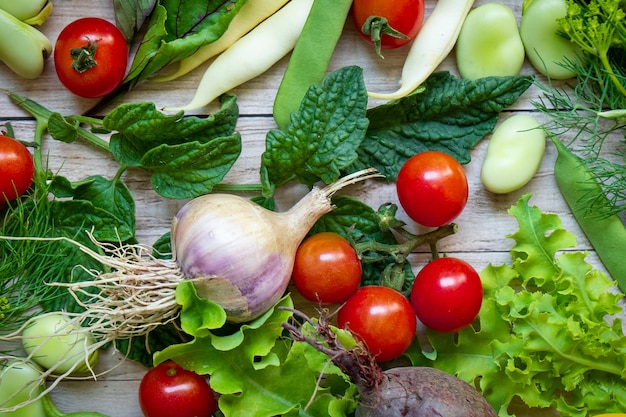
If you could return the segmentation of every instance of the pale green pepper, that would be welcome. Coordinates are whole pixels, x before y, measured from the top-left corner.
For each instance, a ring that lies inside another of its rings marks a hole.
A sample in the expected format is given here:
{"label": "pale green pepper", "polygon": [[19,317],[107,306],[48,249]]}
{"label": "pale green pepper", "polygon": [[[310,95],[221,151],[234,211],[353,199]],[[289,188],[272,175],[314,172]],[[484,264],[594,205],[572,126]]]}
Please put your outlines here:
{"label": "pale green pepper", "polygon": [[28,24],[39,25],[43,23],[52,11],[53,5],[50,0],[0,0],[0,9],[4,10],[18,19]]}
{"label": "pale green pepper", "polygon": [[565,79],[573,77],[577,74],[570,68],[572,63],[581,62],[581,50],[573,43],[564,37],[560,30],[558,19],[565,17],[567,11],[566,0],[524,0],[520,25],[520,34],[529,61],[537,71],[554,79]]}
{"label": "pale green pepper", "polygon": [[481,170],[480,178],[486,189],[492,192],[500,194],[509,193],[522,187],[529,182],[536,173],[543,158],[545,150],[545,133],[536,119],[528,115],[518,114],[508,118],[497,127],[491,136]]}
{"label": "pale green pepper", "polygon": [[524,62],[525,56],[524,47],[520,37],[516,19],[512,11],[508,6],[498,3],[486,3],[472,10],[468,15],[461,29],[456,46],[456,54],[457,66],[460,74],[463,78],[472,80],[489,76],[513,76],[519,73]]}
{"label": "pale green pepper", "polygon": [[4,62],[12,71],[21,76],[28,79],[33,79],[38,77],[43,72],[45,60],[52,53],[52,46],[49,40],[44,34],[28,24],[23,22],[4,10],[0,8],[0,61]]}

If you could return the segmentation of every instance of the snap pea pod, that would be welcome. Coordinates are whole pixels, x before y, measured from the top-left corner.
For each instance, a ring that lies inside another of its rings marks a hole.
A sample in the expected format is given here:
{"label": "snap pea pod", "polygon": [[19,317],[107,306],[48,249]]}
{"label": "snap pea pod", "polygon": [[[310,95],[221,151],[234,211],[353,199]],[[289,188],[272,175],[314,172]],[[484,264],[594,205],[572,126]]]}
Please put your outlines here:
{"label": "snap pea pod", "polygon": [[321,82],[326,74],[330,60],[343,30],[348,13],[352,4],[352,0],[315,0],[310,11],[304,26],[293,50],[274,101],[273,112],[274,118],[278,126],[284,131],[289,124],[291,112],[297,111],[306,92],[311,85]]}
{"label": "snap pea pod", "polygon": [[626,263],[623,258],[626,250],[626,227],[618,215],[605,216],[602,209],[609,207],[609,202],[593,175],[581,159],[556,138],[551,138],[557,149],[558,153],[554,168],[554,173],[558,187],[578,223],[609,273],[616,282],[622,291],[626,291]]}

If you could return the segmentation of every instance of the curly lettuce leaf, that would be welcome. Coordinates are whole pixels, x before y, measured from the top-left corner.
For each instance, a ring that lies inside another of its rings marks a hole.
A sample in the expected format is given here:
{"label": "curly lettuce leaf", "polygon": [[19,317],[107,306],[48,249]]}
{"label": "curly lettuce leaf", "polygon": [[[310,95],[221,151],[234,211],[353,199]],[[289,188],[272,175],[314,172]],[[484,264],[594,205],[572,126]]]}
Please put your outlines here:
{"label": "curly lettuce leaf", "polygon": [[528,204],[530,197],[527,193],[508,211],[518,222],[519,230],[509,236],[514,240],[511,265],[489,265],[480,273],[484,289],[484,298],[477,325],[466,328],[456,334],[427,333],[431,347],[421,352],[412,351],[410,356],[415,363],[431,365],[456,375],[472,384],[478,382],[478,387],[502,417],[510,416],[508,406],[517,396],[529,407],[556,408],[562,415],[580,417],[607,412],[619,412],[626,408],[626,338],[623,332],[621,319],[606,320],[622,311],[618,303],[625,296],[617,291],[613,281],[586,261],[587,253],[571,251],[575,244],[574,236],[564,229],[557,215],[544,213]]}
{"label": "curly lettuce leaf", "polygon": [[514,104],[533,82],[531,76],[488,77],[476,80],[468,80],[458,79],[448,72],[441,71],[433,74],[425,81],[422,92],[369,109],[367,115],[370,122],[366,135],[358,151],[358,162],[349,170],[354,171],[374,166],[389,180],[395,180],[397,173],[406,160],[414,154],[428,150],[436,150],[448,153],[464,164],[470,162],[470,150],[494,128],[501,111]]}
{"label": "curly lettuce leaf", "polygon": [[[328,357],[303,342],[293,342],[283,337],[282,323],[291,319],[292,312],[279,307],[293,308],[292,300],[288,295],[279,301],[276,306],[257,319],[241,326],[230,333],[222,334],[229,326],[219,327],[221,318],[209,301],[198,299],[191,283],[176,291],[179,299],[184,305],[180,320],[185,324],[185,331],[195,336],[191,342],[168,346],[154,357],[155,364],[168,360],[173,360],[185,368],[204,375],[210,375],[212,388],[220,394],[219,407],[225,417],[240,416],[264,417],[283,416],[319,416],[344,417],[354,409],[354,388],[345,375],[329,361]],[[326,375],[324,386],[320,386],[319,373]]]}

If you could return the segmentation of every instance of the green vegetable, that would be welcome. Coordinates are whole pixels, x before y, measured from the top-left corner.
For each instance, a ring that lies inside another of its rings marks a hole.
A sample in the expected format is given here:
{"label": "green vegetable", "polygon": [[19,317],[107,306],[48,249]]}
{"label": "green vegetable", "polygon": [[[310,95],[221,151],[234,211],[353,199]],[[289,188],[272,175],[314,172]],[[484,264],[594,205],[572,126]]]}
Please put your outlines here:
{"label": "green vegetable", "polygon": [[518,114],[506,119],[497,127],[491,136],[481,168],[480,180],[487,190],[496,193],[507,193],[519,189],[529,182],[536,173],[543,158],[545,147],[545,134],[538,121],[530,115]]}
{"label": "green vegetable", "polygon": [[620,319],[607,322],[606,317],[622,312],[619,302],[625,294],[612,291],[615,282],[585,261],[586,253],[571,250],[576,244],[574,236],[564,228],[558,215],[544,213],[529,204],[530,195],[526,194],[508,211],[518,221],[519,229],[508,237],[513,239],[510,264],[489,265],[480,273],[484,289],[484,298],[476,326],[470,326],[455,334],[427,332],[429,347],[420,351],[418,345],[410,355],[415,365],[430,365],[454,374],[479,388],[502,417],[511,416],[507,410],[515,396],[531,407],[554,407],[561,415],[575,417],[622,411],[626,408],[626,357],[624,348],[626,340]]}
{"label": "green vegetable", "polygon": [[[103,109],[110,103],[166,66],[189,56],[202,46],[216,40],[223,34],[234,17],[247,0],[234,0],[226,2],[219,0],[193,0],[189,1],[177,0],[161,0],[156,3],[144,25],[146,29],[127,75],[122,84],[111,93],[100,100],[95,106],[88,110],[85,114],[95,114]],[[139,18],[135,16],[130,18],[130,22],[142,20],[142,14],[149,9],[149,4],[142,3],[134,7],[126,5],[125,11],[119,11],[118,16],[125,15],[125,25],[129,25],[128,19],[133,10],[137,10]],[[124,33],[129,33],[127,28]]]}
{"label": "green vegetable", "polygon": [[375,167],[389,180],[394,180],[400,168],[409,157],[424,150],[436,150],[448,153],[464,164],[470,162],[470,150],[481,140],[494,129],[501,111],[516,102],[532,83],[533,78],[528,76],[488,77],[473,81],[457,79],[448,72],[437,72],[430,76],[423,85],[423,91],[389,103],[369,109],[366,114],[370,122],[366,135],[358,150],[358,160],[350,168],[351,172],[367,167]]}
{"label": "green vegetable", "polygon": [[93,351],[87,358],[86,352],[89,347],[95,343],[93,336],[86,333],[78,332],[77,327],[81,325],[74,322],[66,315],[60,312],[51,312],[53,313],[39,315],[32,320],[22,332],[21,338],[24,351],[36,363],[46,369],[50,369],[56,374],[63,374],[67,372],[76,373],[83,373],[91,370],[94,365],[98,362],[99,354],[97,350]]}
{"label": "green vegetable", "polygon": [[9,0],[0,0],[0,9],[2,9],[9,13],[18,19],[30,25],[38,25],[43,23],[52,11],[53,6],[51,0],[23,0],[19,1]]}
{"label": "green vegetable", "polygon": [[326,74],[328,66],[338,40],[343,30],[345,22],[353,0],[315,0],[309,13],[304,26],[292,53],[275,98],[273,110],[274,119],[281,130],[286,130],[290,122],[291,114],[298,109],[309,87],[322,81]]}
{"label": "green vegetable", "polygon": [[137,32],[139,32],[144,23],[148,18],[158,0],[113,0],[113,5],[115,13],[116,26],[120,29],[128,43],[130,43]]}
{"label": "green vegetable", "polygon": [[266,149],[261,157],[261,176],[264,187],[264,197],[271,197],[274,189],[296,178],[301,182],[310,186],[321,179],[326,183],[334,182],[341,176],[341,172],[358,158],[356,151],[363,139],[368,123],[366,116],[367,98],[361,68],[354,66],[342,68],[328,75],[320,85],[314,85],[309,88],[299,109],[292,117],[288,128],[284,130],[271,130],[266,136]]}
{"label": "green vegetable", "polygon": [[43,405],[40,401],[35,401],[30,404],[12,411],[8,411],[24,402],[36,398],[41,392],[43,388],[42,386],[41,371],[36,365],[29,363],[25,363],[19,360],[13,360],[0,364],[0,410],[8,410],[6,411],[0,411],[0,415],[7,417],[45,417]]}
{"label": "green vegetable", "polygon": [[587,237],[608,271],[617,282],[622,290],[626,293],[626,263],[623,258],[626,245],[626,228],[620,217],[616,214],[606,215],[607,209],[610,205],[589,169],[585,166],[583,161],[572,152],[556,138],[551,138],[559,153],[555,164],[554,171],[557,184],[578,223]]}
{"label": "green vegetable", "polygon": [[525,59],[524,47],[518,29],[516,17],[508,6],[498,3],[486,3],[470,11],[463,24],[456,43],[456,61],[460,75],[464,78],[472,80],[488,76],[511,76],[519,74]]}
{"label": "green vegetable", "polygon": [[[220,394],[219,407],[225,417],[245,415],[252,417],[295,416],[345,416],[354,409],[354,391],[343,374],[334,365],[329,364],[326,356],[303,343],[291,343],[283,338],[282,323],[290,319],[291,313],[281,307],[293,308],[292,299],[287,295],[275,307],[259,318],[225,334],[214,331],[222,325],[211,312],[211,306],[201,304],[190,284],[176,290],[184,304],[180,319],[193,318],[185,331],[195,336],[191,342],[171,346],[155,354],[155,364],[171,359],[187,369],[211,376],[211,387]],[[339,332],[344,344],[353,345],[345,332]],[[320,387],[320,372],[326,379]]]}
{"label": "green vegetable", "polygon": [[188,103],[180,107],[166,106],[165,111],[190,111],[206,106],[221,95],[250,80],[265,72],[291,51],[298,39],[313,4],[313,0],[292,0],[237,40],[223,52],[212,61],[204,73],[194,95]]}
{"label": "green vegetable", "polygon": [[576,74],[566,62],[575,62],[581,59],[580,50],[576,45],[564,36],[560,28],[559,20],[566,15],[566,0],[524,0],[520,25],[520,35],[524,45],[526,56],[535,69],[541,73],[553,79],[565,79],[574,77]]}
{"label": "green vegetable", "polygon": [[20,76],[27,79],[34,79],[40,76],[43,71],[46,58],[52,53],[52,46],[49,39],[40,31],[28,24],[21,21],[6,11],[0,8],[0,60],[4,63],[14,72]]}
{"label": "green vegetable", "polygon": [[567,15],[559,20],[563,32],[578,46],[587,54],[597,57],[609,78],[622,95],[626,95],[626,87],[615,71],[612,54],[610,52],[611,48],[616,47],[625,50],[626,34],[626,14],[622,0],[591,0],[587,3],[573,0],[567,0]]}

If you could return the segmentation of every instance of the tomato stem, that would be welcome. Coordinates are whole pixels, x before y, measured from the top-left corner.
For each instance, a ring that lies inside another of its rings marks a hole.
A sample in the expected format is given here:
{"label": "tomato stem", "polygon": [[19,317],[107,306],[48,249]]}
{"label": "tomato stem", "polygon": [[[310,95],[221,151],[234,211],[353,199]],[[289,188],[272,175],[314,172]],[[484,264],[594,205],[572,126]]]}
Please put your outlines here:
{"label": "tomato stem", "polygon": [[388,19],[382,16],[373,15],[367,18],[361,28],[362,33],[365,35],[369,35],[372,42],[375,46],[376,52],[380,58],[384,58],[381,51],[382,47],[381,41],[382,35],[385,35],[400,39],[409,39],[408,36],[389,25]]}
{"label": "tomato stem", "polygon": [[72,64],[72,68],[78,72],[82,73],[96,66],[97,64],[95,57],[96,52],[97,48],[97,41],[92,42],[87,36],[87,44],[79,48],[74,48],[70,49],[70,54],[73,60]]}

